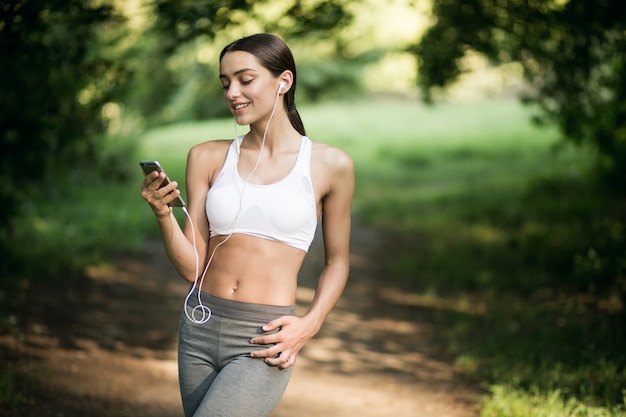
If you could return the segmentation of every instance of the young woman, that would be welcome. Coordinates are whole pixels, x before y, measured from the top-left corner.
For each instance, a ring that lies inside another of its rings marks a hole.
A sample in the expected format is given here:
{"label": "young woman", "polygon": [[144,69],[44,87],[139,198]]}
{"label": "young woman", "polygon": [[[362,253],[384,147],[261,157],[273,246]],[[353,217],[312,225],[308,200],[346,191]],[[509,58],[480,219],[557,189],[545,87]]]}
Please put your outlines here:
{"label": "young woman", "polygon": [[[296,69],[291,51],[280,38],[267,34],[258,34],[235,41],[224,48],[220,56],[220,77],[226,103],[239,125],[249,125],[249,132],[232,140],[213,140],[193,146],[188,155],[186,177],[188,219],[182,231],[168,204],[180,195],[176,181],[161,188],[165,175],[154,171],[147,175],[142,185],[142,197],[149,203],[157,218],[167,255],[181,276],[193,284],[186,300],[179,328],[179,378],[185,416],[236,417],[268,416],[279,401],[286,387],[299,351],[318,331],[343,291],[349,272],[350,213],[354,186],[354,169],[352,159],[340,149],[309,140],[294,104],[296,85]],[[297,276],[320,218],[325,248],[325,262],[310,309],[300,318],[295,315]]]}

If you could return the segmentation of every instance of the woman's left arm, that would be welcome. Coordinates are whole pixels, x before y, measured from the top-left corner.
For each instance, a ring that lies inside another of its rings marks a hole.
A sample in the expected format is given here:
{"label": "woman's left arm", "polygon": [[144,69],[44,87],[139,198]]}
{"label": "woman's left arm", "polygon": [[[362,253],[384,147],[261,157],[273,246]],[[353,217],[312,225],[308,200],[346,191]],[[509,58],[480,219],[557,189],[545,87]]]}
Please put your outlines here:
{"label": "woman's left arm", "polygon": [[253,338],[250,343],[274,343],[273,347],[251,353],[252,357],[263,357],[268,364],[288,368],[294,364],[297,354],[308,341],[317,334],[326,318],[337,303],[346,285],[350,269],[349,250],[352,199],[354,191],[354,167],[352,159],[345,152],[329,147],[322,150],[321,164],[312,173],[322,173],[326,187],[321,200],[322,208],[322,226],[325,255],[325,265],[319,278],[315,294],[307,313],[303,317],[285,316],[269,322],[263,328],[264,332],[280,328],[278,333]]}

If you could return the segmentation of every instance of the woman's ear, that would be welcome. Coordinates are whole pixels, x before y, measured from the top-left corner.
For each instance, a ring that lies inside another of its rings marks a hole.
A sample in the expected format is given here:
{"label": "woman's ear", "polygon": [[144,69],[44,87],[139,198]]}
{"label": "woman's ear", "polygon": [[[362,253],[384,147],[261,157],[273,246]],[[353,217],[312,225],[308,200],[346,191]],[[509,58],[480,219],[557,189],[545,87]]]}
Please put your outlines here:
{"label": "woman's ear", "polygon": [[281,74],[279,78],[280,80],[279,92],[280,94],[284,94],[289,91],[293,83],[293,74],[291,71],[287,70]]}

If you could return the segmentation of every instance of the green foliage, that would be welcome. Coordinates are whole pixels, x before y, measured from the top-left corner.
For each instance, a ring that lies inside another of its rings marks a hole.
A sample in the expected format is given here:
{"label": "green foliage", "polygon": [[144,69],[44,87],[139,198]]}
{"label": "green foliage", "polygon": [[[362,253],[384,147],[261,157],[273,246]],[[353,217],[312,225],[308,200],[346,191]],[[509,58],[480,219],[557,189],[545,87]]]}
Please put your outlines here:
{"label": "green foliage", "polygon": [[100,116],[101,106],[109,100],[123,69],[116,65],[100,44],[99,31],[106,32],[113,30],[120,20],[108,6],[91,7],[88,1],[51,1],[23,1],[3,5],[0,26],[0,46],[3,57],[0,75],[2,94],[0,99],[1,163],[3,178],[12,177],[18,187],[21,181],[42,177],[64,158],[93,156],[96,144],[88,138],[103,130],[104,122]]}
{"label": "green foliage", "polygon": [[14,371],[10,365],[6,368],[0,369],[0,407],[2,410],[10,415],[15,415],[23,405],[28,403],[33,400],[25,393],[31,392],[36,383],[33,378],[19,372]]}
{"label": "green foliage", "polygon": [[345,1],[324,1],[316,0],[308,2],[294,1],[285,1],[279,4],[282,10],[279,19],[267,18],[263,6],[273,2],[266,0],[253,2],[244,0],[227,0],[207,2],[199,0],[183,1],[160,0],[153,3],[157,20],[153,28],[158,32],[164,34],[164,47],[168,54],[186,42],[202,37],[214,39],[219,32],[227,28],[243,24],[248,21],[257,21],[262,27],[261,31],[312,39],[321,36],[329,36],[332,31],[350,22],[352,16]]}
{"label": "green foliage", "polygon": [[19,216],[14,220],[11,241],[12,247],[21,249],[13,251],[11,259],[14,268],[0,279],[5,284],[17,279],[40,280],[53,280],[61,276],[81,273],[86,266],[102,261],[106,256],[119,251],[127,251],[140,246],[142,233],[141,226],[143,214],[139,211],[142,203],[136,192],[137,185],[129,186],[127,179],[119,182],[109,179],[102,179],[100,174],[88,175],[77,172],[75,176],[64,175],[61,182],[51,181],[45,189],[37,188],[28,193],[28,201],[23,203]]}
{"label": "green foliage", "polygon": [[492,391],[492,397],[481,410],[480,417],[524,417],[528,416],[537,417],[624,417],[626,413],[624,406],[607,409],[602,407],[588,406],[573,398],[565,399],[560,391],[556,390],[546,394],[534,392],[530,393],[520,390],[513,389],[502,386],[493,386]]}
{"label": "green foliage", "polygon": [[342,98],[358,96],[362,94],[361,77],[363,67],[366,63],[363,58],[348,60],[340,58],[327,59],[314,62],[305,60],[298,65],[299,74],[298,85],[298,101],[316,101]]}
{"label": "green foliage", "polygon": [[55,0],[7,2],[0,5],[0,49],[3,63],[0,67],[0,188],[0,198],[3,202],[0,211],[0,248],[5,254],[0,270],[6,274],[6,263],[13,252],[11,219],[28,196],[27,188],[62,171],[68,166],[94,166],[99,160],[97,136],[106,128],[106,122],[101,116],[102,105],[110,100],[125,77],[124,66],[116,62],[109,46],[116,42],[122,20],[109,6],[99,6],[85,0],[60,1]]}
{"label": "green foliage", "polygon": [[488,385],[501,385],[530,392],[534,390],[541,393],[559,390],[566,399],[573,398],[590,405],[612,407],[623,405],[623,390],[626,385],[625,358],[622,347],[626,341],[626,333],[620,324],[623,320],[623,312],[607,312],[599,309],[600,303],[610,301],[585,293],[573,294],[569,292],[548,289],[529,296],[512,295],[482,296],[476,298],[482,305],[482,311],[471,314],[462,314],[458,311],[439,312],[439,320],[447,325],[445,335],[452,352],[456,355],[458,368],[473,379]]}
{"label": "green foliage", "polygon": [[543,111],[537,121],[557,124],[564,137],[576,143],[590,144],[598,153],[597,163],[608,184],[613,184],[614,190],[626,182],[626,88],[626,39],[623,35],[626,25],[623,15],[623,4],[622,0],[588,1],[552,1],[530,2],[518,0],[495,1],[479,0],[468,1],[440,0],[433,3],[434,24],[413,50],[419,58],[419,84],[428,101],[434,88],[447,86],[462,73],[463,58],[469,50],[479,51],[495,63],[519,62],[530,87],[522,96],[525,102],[539,104]]}
{"label": "green foliage", "polygon": [[[239,37],[257,32],[272,32],[288,40],[292,49],[299,44],[304,45],[306,59],[298,60],[300,79],[298,85],[298,102],[320,99],[330,91],[339,94],[358,91],[363,58],[345,57],[342,44],[336,33],[353,19],[345,1],[316,1],[304,3],[297,1],[268,2],[228,1],[215,2],[197,1],[167,1],[150,2],[155,18],[153,24],[145,31],[145,39],[134,47],[134,57],[129,57],[136,75],[132,83],[133,93],[126,102],[131,112],[139,114],[149,127],[170,123],[229,116],[223,101],[221,85],[218,80],[218,64],[217,54],[225,44]],[[323,60],[310,54],[311,42],[326,44]],[[198,60],[199,50],[211,51],[211,61]],[[228,39],[222,44],[216,44],[216,37]]]}
{"label": "green foliage", "polygon": [[[624,293],[623,277],[626,272],[624,255],[626,248],[621,202],[597,192],[592,185],[570,177],[546,180],[538,179],[526,189],[502,179],[484,184],[472,181],[471,170],[463,181],[448,185],[445,194],[438,195],[436,190],[424,189],[412,197],[402,196],[376,204],[389,216],[388,209],[395,213],[393,227],[401,231],[405,244],[398,256],[413,261],[401,263],[405,267],[395,272],[409,278],[419,274],[423,286],[479,290],[531,292],[545,286],[560,286],[575,290]],[[428,247],[422,247],[419,243],[424,240],[431,242]],[[508,280],[498,279],[503,274],[507,274]],[[545,164],[558,163],[546,158]],[[507,159],[503,159],[501,166],[504,170]],[[455,264],[449,265],[449,259],[455,259]]]}

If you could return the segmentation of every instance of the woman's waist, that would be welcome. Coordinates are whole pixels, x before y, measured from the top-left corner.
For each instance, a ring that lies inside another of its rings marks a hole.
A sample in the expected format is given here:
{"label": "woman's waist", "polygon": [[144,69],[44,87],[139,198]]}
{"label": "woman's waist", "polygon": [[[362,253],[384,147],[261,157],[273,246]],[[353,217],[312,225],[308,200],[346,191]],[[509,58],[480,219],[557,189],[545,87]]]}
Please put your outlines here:
{"label": "woman's waist", "polygon": [[264,323],[285,315],[295,315],[295,304],[287,305],[278,305],[244,301],[231,298],[225,298],[194,288],[187,301],[188,305],[192,308],[199,304],[198,299],[199,297],[203,305],[211,309],[211,313],[216,316],[236,320],[258,322]]}
{"label": "woman's waist", "polygon": [[282,306],[290,306],[295,303],[297,286],[297,271],[286,271],[274,270],[269,266],[265,267],[260,265],[254,269],[243,272],[227,268],[220,268],[212,264],[203,280],[201,290],[207,293],[224,299],[243,302]]}
{"label": "woman's waist", "polygon": [[202,284],[201,290],[221,298],[245,302],[285,306],[294,304],[296,299],[297,277],[304,259],[304,253],[300,251],[279,243],[251,237],[238,235],[234,235],[218,247],[214,247],[216,240],[212,238],[209,252],[214,254]]}

